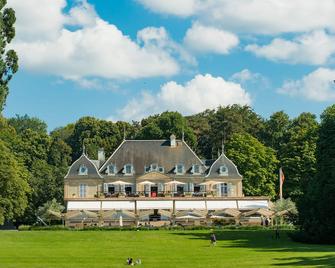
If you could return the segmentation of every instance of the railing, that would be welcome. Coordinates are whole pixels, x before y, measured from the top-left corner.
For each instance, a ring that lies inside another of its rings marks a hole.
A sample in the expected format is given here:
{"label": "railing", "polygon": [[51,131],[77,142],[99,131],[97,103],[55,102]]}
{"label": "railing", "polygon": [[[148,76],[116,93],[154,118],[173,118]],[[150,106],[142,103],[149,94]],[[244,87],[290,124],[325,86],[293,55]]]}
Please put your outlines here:
{"label": "railing", "polygon": [[227,197],[228,195],[229,194],[224,194],[219,196],[216,192],[185,192],[187,191],[181,192],[180,192],[158,191],[153,192],[122,192],[108,193],[98,194],[94,197],[110,198],[127,197],[145,197],[152,198],[161,197],[159,198],[166,197],[190,197],[188,198],[197,197]]}

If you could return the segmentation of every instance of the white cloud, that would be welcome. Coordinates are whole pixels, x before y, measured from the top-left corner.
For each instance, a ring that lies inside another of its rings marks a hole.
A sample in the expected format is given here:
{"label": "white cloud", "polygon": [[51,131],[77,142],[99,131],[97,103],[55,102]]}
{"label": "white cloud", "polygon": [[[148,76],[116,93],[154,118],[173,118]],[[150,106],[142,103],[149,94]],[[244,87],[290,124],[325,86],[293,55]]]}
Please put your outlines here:
{"label": "white cloud", "polygon": [[193,0],[181,1],[177,0],[171,1],[137,0],[149,9],[158,13],[169,14],[183,17],[188,16],[194,16],[202,22],[210,23],[218,27],[220,26],[227,30],[248,33],[274,34],[288,32],[303,32],[325,28],[330,29],[335,29],[335,0],[293,0],[266,0],[268,1],[260,0],[202,0]]}
{"label": "white cloud", "polygon": [[229,32],[212,27],[205,26],[198,23],[194,23],[190,29],[188,29],[184,38],[184,42],[186,46],[195,51],[202,52],[211,52],[221,54],[229,54],[230,50],[238,45],[239,41],[238,37],[234,34]]}
{"label": "white cloud", "polygon": [[298,63],[307,64],[318,65],[327,63],[329,59],[335,51],[335,36],[327,34],[324,30],[319,30],[311,33],[302,35],[295,38],[292,41],[279,38],[274,39],[270,44],[262,46],[257,45],[253,44],[246,47],[246,50],[252,52],[257,56],[266,58],[270,60],[279,61],[296,64]]}
{"label": "white cloud", "polygon": [[197,0],[181,0],[183,1],[177,0],[162,1],[152,0],[137,0],[141,3],[151,11],[166,14],[170,14],[183,17],[187,17],[195,13],[201,4],[201,1]]}
{"label": "white cloud", "polygon": [[326,68],[319,68],[314,71],[303,77],[299,80],[293,80],[285,81],[281,88],[277,89],[279,93],[284,94],[291,96],[301,97],[305,98],[309,100],[322,102],[323,101],[335,101],[335,86],[334,82],[335,76],[335,70]]}
{"label": "white cloud", "polygon": [[[122,33],[116,26],[101,19],[96,13],[93,7],[84,0],[80,1],[66,13],[62,12],[67,3],[63,0],[47,1],[34,0],[30,1],[9,0],[9,4],[16,9],[18,20],[18,37],[13,44],[14,49],[19,53],[20,63],[26,69],[42,73],[47,73],[76,81],[82,78],[93,77],[112,79],[130,79],[157,76],[170,76],[179,72],[180,66],[172,55],[171,49],[167,47],[161,42],[149,42],[148,37],[145,41],[143,33],[138,32],[143,44],[138,43]],[[169,43],[167,34],[157,37],[161,39],[165,38],[165,44]],[[165,30],[161,28],[157,32],[163,34]],[[68,29],[68,25],[73,26]]]}
{"label": "white cloud", "polygon": [[185,115],[197,113],[205,110],[206,109],[214,109],[221,105],[226,106],[224,105],[236,104],[247,105],[251,104],[251,96],[242,88],[240,84],[228,81],[221,77],[214,77],[209,74],[204,75],[197,75],[191,80],[182,85],[172,81],[168,82],[161,86],[160,90],[156,93],[151,93],[146,91],[142,92],[141,96],[132,99],[115,115],[110,118],[112,119],[129,120],[139,120],[151,114],[158,113],[168,110],[175,110]]}

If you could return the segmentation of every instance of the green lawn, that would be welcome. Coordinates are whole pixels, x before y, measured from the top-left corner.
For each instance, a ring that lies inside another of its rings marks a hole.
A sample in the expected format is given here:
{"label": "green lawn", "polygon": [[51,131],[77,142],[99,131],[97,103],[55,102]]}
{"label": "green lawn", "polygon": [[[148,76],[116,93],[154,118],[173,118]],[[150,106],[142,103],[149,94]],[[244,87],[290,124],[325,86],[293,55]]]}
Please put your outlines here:
{"label": "green lawn", "polygon": [[209,231],[83,231],[0,231],[0,268],[18,267],[23,268],[63,268],[126,267],[125,261],[128,256],[135,258],[140,257],[143,263],[140,267],[197,267],[201,268],[212,267],[267,267],[271,266],[286,267],[335,267],[335,246],[325,246],[294,243],[283,232],[280,240],[272,240],[272,231],[228,231],[217,232],[218,243],[216,247],[209,247]]}

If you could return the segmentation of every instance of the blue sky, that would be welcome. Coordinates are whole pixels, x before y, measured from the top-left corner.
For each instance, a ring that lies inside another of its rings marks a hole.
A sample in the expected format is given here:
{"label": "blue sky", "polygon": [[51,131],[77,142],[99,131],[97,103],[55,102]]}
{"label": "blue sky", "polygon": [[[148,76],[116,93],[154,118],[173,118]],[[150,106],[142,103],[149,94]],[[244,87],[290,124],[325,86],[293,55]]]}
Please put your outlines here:
{"label": "blue sky", "polygon": [[226,0],[215,1],[207,0],[164,1],[144,0],[113,1],[101,0],[75,1],[57,0],[51,1],[33,0],[29,1],[9,0],[9,4],[17,11],[17,36],[13,46],[20,56],[20,69],[10,84],[10,92],[4,113],[7,118],[20,113],[38,117],[47,122],[50,130],[77,120],[83,116],[89,115],[108,120],[138,120],[150,114],[170,110],[176,110],[186,115],[196,113],[208,108],[237,103],[250,105],[258,113],[265,117],[276,111],[283,110],[291,116],[307,111],[319,115],[323,109],[335,101],[334,83],[335,25],[335,0],[318,1],[310,0],[308,5],[301,0],[266,1]]}

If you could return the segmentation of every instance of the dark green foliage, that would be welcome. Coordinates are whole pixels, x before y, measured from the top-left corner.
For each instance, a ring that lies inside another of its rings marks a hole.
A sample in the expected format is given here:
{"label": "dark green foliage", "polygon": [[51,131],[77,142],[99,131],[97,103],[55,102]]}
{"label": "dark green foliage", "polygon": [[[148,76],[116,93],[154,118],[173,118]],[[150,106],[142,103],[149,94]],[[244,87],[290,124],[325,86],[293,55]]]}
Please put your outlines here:
{"label": "dark green foliage", "polygon": [[335,215],[334,211],[335,197],[335,129],[335,105],[329,107],[322,113],[319,134],[319,139],[317,143],[317,173],[313,180],[310,180],[307,191],[304,196],[299,209],[302,227],[305,235],[309,241],[327,243],[335,243]]}
{"label": "dark green foliage", "polygon": [[144,140],[153,139],[168,139],[172,133],[178,138],[181,139],[184,132],[185,141],[192,147],[195,147],[196,141],[196,137],[192,129],[188,125],[187,121],[180,113],[176,112],[170,112],[166,111],[159,115],[154,115],[142,120],[141,125],[142,127],[136,136],[136,139],[146,139]]}
{"label": "dark green foliage", "polygon": [[19,134],[28,129],[30,129],[34,131],[39,133],[46,134],[47,132],[47,124],[43,121],[35,117],[30,117],[27,115],[22,116],[18,115],[16,115],[16,117],[8,119],[8,124],[15,128],[16,132]]}
{"label": "dark green foliage", "polygon": [[293,120],[288,127],[285,135],[283,138],[284,141],[281,145],[278,155],[285,174],[286,179],[283,193],[284,197],[289,197],[296,201],[300,199],[306,191],[306,187],[310,179],[314,177],[316,172],[316,143],[318,135],[318,123],[314,114],[307,113],[303,113]]}
{"label": "dark green foliage", "polygon": [[5,8],[7,1],[5,0],[0,0],[0,113],[3,110],[8,93],[8,84],[12,77],[14,73],[16,73],[18,69],[18,58],[14,50],[6,50],[6,48],[11,42],[15,35],[15,31],[14,24],[16,19],[14,10],[10,8]]}
{"label": "dark green foliage", "polygon": [[262,195],[274,198],[276,195],[275,187],[278,180],[277,174],[278,162],[274,150],[264,145],[249,134],[233,134],[227,146],[227,155],[237,166],[243,178],[243,191],[245,195]]}

